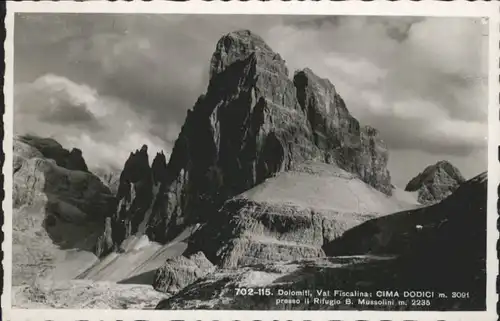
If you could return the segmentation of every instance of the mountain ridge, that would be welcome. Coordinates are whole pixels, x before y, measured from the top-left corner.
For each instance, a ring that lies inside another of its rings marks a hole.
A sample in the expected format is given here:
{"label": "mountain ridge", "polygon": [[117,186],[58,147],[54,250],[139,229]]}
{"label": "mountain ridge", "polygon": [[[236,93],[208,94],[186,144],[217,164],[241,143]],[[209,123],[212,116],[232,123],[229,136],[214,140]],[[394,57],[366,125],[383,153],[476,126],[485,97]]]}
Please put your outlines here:
{"label": "mountain ridge", "polygon": [[[289,79],[288,68],[279,54],[274,52],[259,36],[247,30],[240,30],[223,35],[218,42],[210,63],[210,79],[206,93],[200,96],[192,109],[188,110],[185,122],[174,145],[171,155],[166,167],[162,164],[163,179],[158,186],[161,191],[149,207],[152,211],[147,224],[146,233],[150,239],[165,242],[188,225],[206,221],[228,199],[260,183],[279,172],[290,170],[304,162],[313,160],[333,164],[357,175],[365,182],[389,196],[393,191],[387,166],[388,152],[377,131],[369,126],[362,127],[356,119],[349,113],[343,100],[336,92],[330,81],[318,77],[309,69],[295,72],[293,81]],[[144,205],[142,212],[152,200],[149,195],[153,184],[144,182],[148,195],[136,195]],[[132,217],[138,215],[135,225],[144,218],[144,213],[124,212],[117,216]]]}

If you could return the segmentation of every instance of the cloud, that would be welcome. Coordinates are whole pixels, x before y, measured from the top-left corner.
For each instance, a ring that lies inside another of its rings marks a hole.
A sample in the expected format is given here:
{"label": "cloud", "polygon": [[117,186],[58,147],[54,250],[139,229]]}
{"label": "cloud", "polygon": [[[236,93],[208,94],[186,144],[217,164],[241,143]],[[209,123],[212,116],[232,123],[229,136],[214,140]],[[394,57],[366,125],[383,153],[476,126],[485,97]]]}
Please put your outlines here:
{"label": "cloud", "polygon": [[416,62],[418,60],[423,63],[428,64],[433,68],[447,74],[460,74],[470,76],[484,76],[487,65],[487,42],[483,36],[484,32],[488,30],[486,25],[484,25],[480,19],[466,18],[432,18],[413,25],[409,31],[409,35],[405,45],[407,52],[412,51],[418,53],[418,55],[412,55],[412,59]]}
{"label": "cloud", "polygon": [[161,140],[149,134],[151,120],[135,113],[128,104],[114,97],[101,96],[96,90],[84,84],[78,84],[64,77],[49,74],[36,79],[33,83],[23,83],[15,86],[15,133],[20,134],[30,133],[54,138],[67,148],[77,147],[82,150],[89,167],[117,168],[121,169],[130,152],[146,143],[149,147],[150,157],[160,150],[168,149],[166,144]]}
{"label": "cloud", "polygon": [[332,69],[336,70],[340,72],[344,75],[350,76],[355,75],[362,75],[362,77],[357,77],[356,80],[358,83],[362,83],[374,84],[378,83],[384,79],[387,75],[387,70],[380,68],[366,59],[364,58],[351,58],[341,55],[334,53],[330,53],[324,60],[325,64]]}
{"label": "cloud", "polygon": [[428,101],[424,99],[412,99],[401,101],[388,102],[380,93],[374,91],[364,91],[359,95],[362,106],[357,109],[365,111],[365,118],[369,120],[370,125],[378,128],[384,140],[392,150],[419,150],[429,153],[446,153],[457,156],[465,156],[473,153],[478,149],[484,149],[487,144],[488,127],[487,122],[471,120],[466,121],[452,118],[448,110],[444,108],[434,101]]}
{"label": "cloud", "polygon": [[[307,67],[332,82],[354,116],[363,124],[371,125],[379,129],[390,150],[401,158],[401,151],[410,151],[422,158],[417,161],[423,169],[430,161],[429,153],[444,153],[453,159],[466,158],[473,154],[486,158],[479,150],[484,150],[488,115],[487,106],[487,28],[480,20],[471,18],[319,16],[187,15],[65,14],[21,14],[16,19],[15,50],[15,84],[29,83],[47,74],[56,74],[78,84],[81,91],[77,96],[94,97],[82,84],[99,90],[96,102],[85,101],[69,115],[65,104],[55,107],[44,123],[71,122],[73,127],[87,128],[94,123],[90,138],[99,143],[106,142],[104,135],[100,135],[99,124],[108,128],[112,124],[96,116],[95,110],[106,110],[124,105],[128,119],[114,126],[122,127],[127,121],[139,124],[141,137],[154,143],[168,145],[172,143],[184,121],[187,109],[192,107],[198,96],[206,90],[210,57],[220,36],[236,29],[249,29],[262,36],[267,43],[285,59],[290,71]],[[407,176],[399,167],[393,176]],[[472,169],[482,162],[466,163]],[[23,111],[24,118],[30,113]]]}
{"label": "cloud", "polygon": [[371,125],[379,129],[390,150],[419,150],[432,153],[445,152],[454,155],[464,156],[486,146],[487,124],[487,87],[485,81],[487,75],[486,38],[482,36],[485,28],[478,19],[460,18],[426,18],[356,17],[337,17],[332,19],[320,18],[295,24],[278,25],[267,34],[272,43],[276,43],[279,51],[289,64],[297,68],[308,66],[320,76],[331,80],[351,111],[362,123]]}
{"label": "cloud", "polygon": [[96,100],[96,92],[92,90],[87,86],[80,86],[73,83],[65,78],[50,74],[39,78],[32,83],[18,84],[15,89],[15,93],[16,113],[39,115],[40,120],[50,123],[89,128],[95,130],[99,130],[101,126],[98,119],[94,113],[99,115],[103,112],[95,107]]}

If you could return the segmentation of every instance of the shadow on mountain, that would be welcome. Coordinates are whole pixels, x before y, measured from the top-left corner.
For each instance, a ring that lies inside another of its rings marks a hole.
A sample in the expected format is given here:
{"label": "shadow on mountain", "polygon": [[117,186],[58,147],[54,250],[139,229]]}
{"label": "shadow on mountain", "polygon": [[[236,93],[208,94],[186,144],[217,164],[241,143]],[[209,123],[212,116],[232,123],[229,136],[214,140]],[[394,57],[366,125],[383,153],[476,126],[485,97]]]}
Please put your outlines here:
{"label": "shadow on mountain", "polygon": [[379,254],[395,254],[399,257],[386,267],[392,276],[380,284],[386,287],[392,284],[397,287],[431,289],[448,293],[453,291],[470,292],[471,297],[466,308],[477,310],[485,309],[486,277],[486,229],[487,177],[485,172],[464,183],[449,197],[436,205],[411,211],[406,211],[384,217],[371,220],[349,230],[340,238],[323,247],[328,255],[353,255],[362,253]]}
{"label": "shadow on mountain", "polygon": [[[174,296],[159,303],[156,309],[181,309],[312,310],[351,310],[355,309],[374,310],[417,310],[434,311],[457,310],[481,311],[485,309],[486,279],[486,223],[487,177],[484,173],[462,184],[452,195],[436,205],[398,213],[370,220],[345,232],[341,237],[326,244],[324,250],[328,257],[301,259],[294,261],[246,265],[233,269],[220,270],[188,286]],[[398,291],[399,296],[394,299],[404,299],[404,291],[434,291],[430,306],[413,305],[407,297],[407,305],[368,304],[357,300],[364,297],[356,294],[349,305],[343,300],[334,304],[331,296],[319,301],[280,304],[276,302],[278,290],[294,290],[301,291],[306,289],[314,291],[321,290],[365,291],[373,295],[368,300],[382,300],[385,296],[376,297],[376,291]],[[247,296],[236,295],[236,288],[267,287],[275,294],[268,296],[263,295]],[[468,293],[468,299],[452,299],[452,292]]]}
{"label": "shadow on mountain", "polygon": [[43,226],[55,245],[64,250],[73,249],[94,252],[98,237],[102,235],[104,230],[104,217],[113,210],[114,198],[98,178],[91,174],[80,171],[70,170],[53,165],[51,169],[45,172],[45,182],[43,191],[47,198],[45,205],[45,215]]}
{"label": "shadow on mountain", "polygon": [[149,285],[153,284],[154,279],[155,275],[156,269],[151,270],[131,277],[118,282],[116,283],[121,284],[142,284]]}
{"label": "shadow on mountain", "polygon": [[14,174],[14,208],[22,211],[18,217],[19,229],[29,228],[29,224],[40,224],[38,228],[44,229],[54,244],[63,250],[72,249],[92,251],[98,236],[102,233],[104,216],[113,209],[114,198],[110,191],[96,176],[89,172],[80,151],[76,149],[69,151],[65,149],[53,139],[30,136],[17,136],[14,141],[14,166],[16,170]]}

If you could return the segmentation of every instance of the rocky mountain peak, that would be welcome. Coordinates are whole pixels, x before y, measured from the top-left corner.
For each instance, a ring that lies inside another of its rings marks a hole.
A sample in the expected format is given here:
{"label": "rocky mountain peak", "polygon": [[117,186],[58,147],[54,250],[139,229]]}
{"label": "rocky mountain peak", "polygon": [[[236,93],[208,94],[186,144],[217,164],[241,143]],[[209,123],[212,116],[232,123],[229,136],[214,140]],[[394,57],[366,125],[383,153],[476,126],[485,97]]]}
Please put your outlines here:
{"label": "rocky mountain peak", "polygon": [[157,153],[152,163],[151,167],[153,178],[153,183],[155,184],[166,181],[165,180],[167,175],[167,166],[166,157],[163,151]]}
{"label": "rocky mountain peak", "polygon": [[449,162],[445,160],[441,160],[434,164],[426,167],[423,172],[420,173],[412,179],[410,180],[405,189],[407,191],[418,191],[418,200],[423,204],[430,204],[438,202],[449,196],[453,192],[465,181],[465,179],[457,168]]}
{"label": "rocky mountain peak", "polygon": [[140,150],[138,149],[134,152],[131,153],[129,157],[126,161],[119,181],[135,182],[139,181],[145,177],[150,176],[150,172],[149,159],[146,145],[143,145]]}
{"label": "rocky mountain peak", "polygon": [[221,37],[217,44],[211,60],[210,73],[211,77],[224,71],[229,66],[238,61],[244,61],[251,57],[255,59],[258,65],[266,66],[271,69],[270,71],[282,73],[288,76],[288,70],[282,57],[273,51],[260,36],[248,30],[238,30],[229,33]]}
{"label": "rocky mountain peak", "polygon": [[[149,164],[148,149],[147,145],[142,145],[142,147],[131,153],[129,157],[126,161],[120,176],[117,194],[116,195],[116,208],[114,212],[110,213],[105,222],[105,231],[101,238],[96,251],[99,256],[105,255],[112,250],[118,250],[123,241],[132,235],[136,234],[139,230],[139,226],[145,218],[146,212],[150,206],[153,199],[153,176],[152,169]],[[156,163],[154,167],[159,167]]]}
{"label": "rocky mountain peak", "polygon": [[44,138],[33,135],[23,135],[16,137],[16,139],[33,147],[41,152],[44,157],[55,161],[58,166],[71,170],[75,170],[89,172],[88,168],[84,159],[82,151],[77,148],[73,148],[70,152],[66,149],[57,141],[51,138]]}
{"label": "rocky mountain peak", "polygon": [[70,152],[67,158],[66,163],[66,168],[70,169],[71,170],[79,170],[88,172],[88,168],[85,161],[83,157],[83,154],[81,150],[77,148],[73,148]]}
{"label": "rocky mountain peak", "polygon": [[330,81],[329,79],[323,78],[315,74],[311,69],[306,67],[305,69],[295,71],[294,76],[294,81],[297,87],[306,86],[311,82],[312,85],[316,86],[316,89],[325,91],[329,91],[331,94],[336,95],[337,93],[334,85]]}
{"label": "rocky mountain peak", "polygon": [[350,113],[344,101],[331,82],[316,75],[308,68],[307,68],[295,73],[294,82],[298,102],[301,110],[305,113],[314,143],[320,150],[325,162],[330,163],[335,163],[347,170],[358,174],[362,180],[379,190],[387,194],[391,194],[390,174],[387,169],[388,154],[386,146],[380,138],[376,129],[369,126],[361,126],[358,121]]}
{"label": "rocky mountain peak", "polygon": [[392,190],[387,164],[387,149],[373,128],[361,126],[349,112],[344,101],[329,80],[321,78],[307,68],[296,73],[293,82],[289,77],[285,61],[265,43],[261,37],[247,30],[239,30],[223,35],[218,41],[211,60],[210,69],[211,76],[206,93],[200,96],[192,109],[188,112],[167,164],[163,156],[158,154],[152,164],[153,176],[148,170],[146,149],[133,153],[125,165],[122,175],[124,179],[133,173],[143,173],[162,183],[157,197],[143,197],[142,205],[149,199],[154,202],[147,229],[149,238],[163,241],[189,224],[208,222],[227,200],[261,183],[280,172],[292,170],[303,163],[312,160],[337,166],[360,177],[365,183],[386,194],[391,194]]}

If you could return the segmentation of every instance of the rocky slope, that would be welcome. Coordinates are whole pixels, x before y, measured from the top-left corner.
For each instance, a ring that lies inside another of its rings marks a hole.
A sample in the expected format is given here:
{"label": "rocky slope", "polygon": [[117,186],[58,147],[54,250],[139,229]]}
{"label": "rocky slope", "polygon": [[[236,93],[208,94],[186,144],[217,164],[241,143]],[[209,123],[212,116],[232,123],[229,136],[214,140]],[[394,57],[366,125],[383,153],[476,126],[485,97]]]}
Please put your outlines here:
{"label": "rocky slope", "polygon": [[32,282],[36,277],[48,276],[65,279],[73,277],[97,260],[92,252],[97,238],[102,231],[104,215],[112,209],[113,197],[108,188],[104,186],[98,178],[86,170],[85,162],[78,151],[68,152],[52,139],[45,139],[32,136],[23,136],[14,138],[13,212],[13,285]]}
{"label": "rocky slope", "polygon": [[418,199],[420,203],[428,205],[436,203],[447,197],[459,187],[465,180],[464,178],[458,169],[450,163],[446,161],[440,161],[435,164],[426,167],[423,172],[419,174],[410,181],[404,190],[412,192],[417,191],[418,193]]}
{"label": "rocky slope", "polygon": [[281,173],[249,190],[227,201],[217,214],[213,215],[210,220],[193,237],[188,252],[202,250],[210,260],[226,268],[242,266],[252,264],[294,260],[302,258],[325,256],[323,246],[340,237],[345,231],[370,219],[417,206],[417,202],[409,203],[394,196],[388,196],[363,182],[357,176],[334,165],[307,162],[293,170]]}
{"label": "rocky slope", "polygon": [[86,280],[78,280],[52,281],[44,280],[36,282],[33,286],[23,286],[15,287],[12,292],[12,307],[22,309],[129,309],[152,309],[163,299],[169,296],[154,290],[151,286],[143,285],[139,285],[117,284],[113,282],[98,282]]}
{"label": "rocky slope", "polygon": [[[454,291],[459,283],[461,291],[470,291],[471,300],[439,300],[440,309],[481,310],[485,308],[486,200],[487,177],[486,172],[466,182],[455,192],[440,204],[377,218],[351,229],[325,249],[326,253],[336,257],[314,258],[264,264],[253,264],[237,269],[220,269],[188,286],[176,295],[159,303],[156,309],[256,309],[260,310],[275,309],[356,309],[356,305],[334,304],[312,300],[306,305],[303,300],[296,304],[276,303],[277,298],[291,299],[287,294],[279,295],[278,289],[297,290],[309,289],[313,291],[312,298],[323,298],[316,294],[316,290],[333,289],[356,290],[361,291],[422,289],[447,292]],[[260,295],[250,296],[236,295],[236,288],[267,288],[274,294],[267,296]],[[389,309],[427,309],[423,307],[409,306]],[[372,309],[387,309],[387,307],[374,305]],[[416,225],[421,225],[423,229],[415,229]]]}
{"label": "rocky slope", "polygon": [[70,151],[64,149],[56,140],[49,138],[43,138],[31,135],[26,135],[22,136],[19,136],[15,139],[31,146],[37,150],[46,158],[54,160],[58,166],[71,170],[75,170],[88,172],[88,168],[83,158],[81,150],[77,148],[74,148]]}
{"label": "rocky slope", "polygon": [[[483,173],[465,182],[453,193],[440,203],[410,211],[405,211],[372,220],[358,226],[345,233],[342,237],[332,242],[326,251],[330,255],[340,255],[366,253],[388,253],[402,255],[410,255],[416,257],[433,253],[439,253],[439,261],[452,257],[465,257],[478,259],[485,254],[486,230],[487,174]],[[421,249],[425,249],[424,253],[418,253]]]}
{"label": "rocky slope", "polygon": [[[110,223],[111,230],[117,229],[114,245],[108,242],[103,253],[116,246],[128,235],[133,232],[144,217],[144,212],[151,210],[146,227],[146,234],[154,241],[165,242],[174,237],[187,226],[210,221],[225,201],[253,187],[279,172],[291,170],[305,161],[312,160],[338,166],[344,170],[355,175],[378,191],[390,195],[392,191],[389,172],[386,168],[388,155],[385,145],[380,139],[375,129],[361,126],[357,120],[350,115],[343,100],[330,82],[315,75],[308,69],[297,72],[291,80],[284,60],[267,45],[260,37],[244,29],[224,35],[218,42],[210,63],[210,80],[206,93],[199,98],[193,108],[189,111],[166,168],[161,160],[158,164],[159,180],[152,184],[148,167],[143,156],[130,155],[143,160],[141,175],[148,177],[126,177],[128,164],[123,172],[124,180],[120,179],[119,197],[123,200],[116,216],[125,219],[122,223]],[[129,193],[130,181],[136,188],[139,181],[143,192]],[[158,189],[158,197],[152,196],[154,187]]]}
{"label": "rocky slope", "polygon": [[145,284],[151,286],[155,279],[155,275],[158,269],[165,265],[165,262],[170,259],[182,255],[188,247],[188,240],[191,236],[194,229],[193,227],[188,227],[173,240],[165,244],[150,241],[146,235],[134,235],[127,238],[123,243],[119,252],[112,252],[106,255],[93,265],[78,276],[77,279],[99,281],[110,281],[125,284]]}

